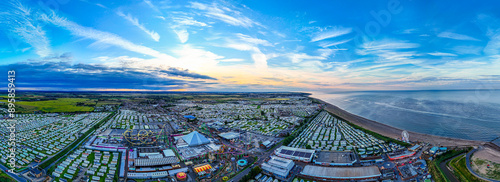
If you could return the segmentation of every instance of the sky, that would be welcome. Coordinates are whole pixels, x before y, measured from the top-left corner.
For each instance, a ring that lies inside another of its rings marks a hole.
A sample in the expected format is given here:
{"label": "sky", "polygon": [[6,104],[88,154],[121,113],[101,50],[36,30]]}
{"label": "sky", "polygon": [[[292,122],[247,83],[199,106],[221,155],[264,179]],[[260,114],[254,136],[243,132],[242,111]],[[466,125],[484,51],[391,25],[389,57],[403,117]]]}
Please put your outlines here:
{"label": "sky", "polygon": [[[5,0],[0,2],[0,71],[15,70],[17,90],[82,91],[227,91],[231,92],[258,91],[294,91],[323,92],[357,90],[438,90],[461,89],[500,89],[500,1],[426,1],[404,0],[361,1],[279,0],[267,1],[257,0],[211,1],[136,0],[130,1],[67,0],[37,0],[33,1]],[[5,78],[1,85],[8,85]]]}

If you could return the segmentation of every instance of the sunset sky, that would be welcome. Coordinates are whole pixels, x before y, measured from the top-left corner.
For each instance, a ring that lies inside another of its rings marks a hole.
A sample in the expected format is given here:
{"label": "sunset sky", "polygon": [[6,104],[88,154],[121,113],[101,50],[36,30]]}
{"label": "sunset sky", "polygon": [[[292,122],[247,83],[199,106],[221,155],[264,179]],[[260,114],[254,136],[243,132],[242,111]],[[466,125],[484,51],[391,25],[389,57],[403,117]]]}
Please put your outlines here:
{"label": "sunset sky", "polygon": [[324,92],[344,90],[395,90],[500,88],[500,1],[472,1],[468,2],[446,1],[312,1],[280,0],[273,1],[251,0],[219,1],[149,1],[46,0],[27,1],[7,0],[0,2],[0,70],[5,72],[10,69],[16,70],[16,83],[19,90],[92,90],[231,91],[303,91]]}

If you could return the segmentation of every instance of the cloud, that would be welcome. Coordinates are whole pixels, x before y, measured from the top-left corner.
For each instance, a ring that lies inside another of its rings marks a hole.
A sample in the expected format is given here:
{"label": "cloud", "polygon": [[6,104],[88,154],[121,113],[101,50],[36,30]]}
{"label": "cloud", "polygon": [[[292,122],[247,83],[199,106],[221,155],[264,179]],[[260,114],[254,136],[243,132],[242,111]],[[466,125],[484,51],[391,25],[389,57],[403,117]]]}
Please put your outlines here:
{"label": "cloud", "polygon": [[303,61],[304,60],[324,60],[327,58],[320,56],[313,56],[303,53],[290,53],[286,55],[292,62],[293,63],[299,63]]}
{"label": "cloud", "polygon": [[189,37],[189,33],[187,29],[189,27],[208,27],[210,26],[205,23],[194,20],[192,17],[184,16],[175,16],[177,17],[173,17],[172,20],[173,25],[171,27],[176,35],[177,35],[181,43],[185,43],[188,41]]}
{"label": "cloud", "polygon": [[205,15],[207,17],[219,20],[234,26],[239,26],[248,28],[257,25],[261,26],[261,24],[252,20],[249,18],[245,16],[240,12],[229,8],[224,6],[218,5],[214,3],[210,4],[205,4],[197,2],[190,2],[190,6],[191,8],[201,10],[206,12],[201,14]]}
{"label": "cloud", "polygon": [[161,13],[161,11],[154,5],[153,4],[150,0],[144,0],[144,3],[148,5],[150,8],[159,13]]}
{"label": "cloud", "polygon": [[105,45],[111,45],[123,48],[123,49],[155,57],[160,58],[171,60],[175,60],[175,58],[171,56],[157,51],[148,47],[140,45],[137,45],[117,35],[107,32],[100,31],[89,27],[85,27],[61,17],[57,16],[53,11],[52,14],[48,15],[44,14],[41,18],[45,21],[66,29],[76,36],[88,39],[95,40],[94,45],[102,44]]}
{"label": "cloud", "polygon": [[449,32],[442,32],[436,36],[439,36],[437,37],[446,38],[458,40],[465,40],[476,41],[480,41],[480,40],[466,35],[460,34]]}
{"label": "cloud", "polygon": [[185,77],[197,79],[203,79],[218,80],[212,77],[195,73],[189,72],[190,71],[186,69],[176,68],[169,68],[165,70],[160,70],[160,72],[165,73],[169,75]]}
{"label": "cloud", "polygon": [[432,53],[428,53],[429,55],[436,56],[446,57],[453,56],[458,56],[455,54],[450,53],[438,52],[434,52]]}
{"label": "cloud", "polygon": [[189,38],[189,34],[186,29],[181,29],[175,30],[176,29],[172,30],[175,32],[178,37],[181,43],[186,43]]}
{"label": "cloud", "polygon": [[229,59],[222,59],[219,61],[224,62],[241,62],[246,60],[242,59],[236,58],[233,58]]}
{"label": "cloud", "polygon": [[144,25],[140,24],[137,18],[133,17],[130,13],[126,15],[121,11],[117,11],[117,15],[118,15],[122,17],[126,20],[130,22],[133,25],[137,27],[143,31],[147,34],[154,40],[157,42],[159,41],[160,37],[160,36],[157,32],[150,30],[146,29]]}
{"label": "cloud", "polygon": [[245,42],[250,43],[254,45],[273,46],[272,45],[272,44],[266,40],[256,38],[246,35],[239,33],[237,33],[236,36],[241,40]]}
{"label": "cloud", "polygon": [[195,21],[193,17],[183,16],[175,16],[177,17],[172,17],[173,22],[177,23],[176,24],[175,26],[192,26],[205,27],[210,26],[205,23],[201,22],[200,22],[196,20]]}
{"label": "cloud", "polygon": [[335,27],[330,30],[320,31],[322,32],[316,33],[316,34],[311,40],[311,42],[314,42],[323,40],[337,37],[348,34],[352,32],[352,28]]}
{"label": "cloud", "polygon": [[[356,51],[358,55],[378,58],[373,61],[372,65],[360,69],[367,70],[374,70],[380,68],[387,68],[394,67],[402,65],[411,65],[409,64],[418,65],[425,61],[414,57],[420,55],[413,49],[419,47],[420,45],[416,43],[412,43],[405,41],[401,40],[389,39],[382,39],[384,40],[379,40],[368,42],[363,43]],[[378,71],[383,71],[382,69]]]}
{"label": "cloud", "polygon": [[26,88],[44,89],[48,86],[55,87],[57,91],[64,90],[71,90],[94,89],[103,88],[107,89],[111,88],[116,89],[135,89],[162,90],[167,87],[170,89],[183,89],[197,87],[207,84],[210,84],[203,80],[217,80],[212,77],[191,72],[189,70],[178,68],[171,68],[144,67],[140,68],[107,66],[102,64],[88,64],[82,63],[72,64],[68,61],[61,61],[51,62],[42,61],[32,62],[21,62],[13,64],[0,66],[0,70],[15,69],[19,87]]}
{"label": "cloud", "polygon": [[[9,32],[17,37],[26,43],[32,46],[37,54],[41,57],[45,57],[51,55],[50,42],[47,37],[42,25],[37,21],[38,15],[18,1],[4,1],[0,5],[11,10],[7,12],[0,13],[0,21],[2,25],[6,30],[3,31]],[[16,50],[17,48],[18,44],[11,39],[11,44]]]}
{"label": "cloud", "polygon": [[347,40],[343,40],[334,42],[323,42],[319,43],[320,46],[325,48],[334,46],[346,43],[354,39],[345,39]]}
{"label": "cloud", "polygon": [[456,46],[451,48],[451,50],[455,51],[458,54],[470,54],[479,55],[480,53],[483,48],[479,46]]}
{"label": "cloud", "polygon": [[496,55],[500,53],[500,29],[496,30],[496,32],[498,32],[489,36],[490,39],[485,47],[484,46],[483,52],[490,55]]}

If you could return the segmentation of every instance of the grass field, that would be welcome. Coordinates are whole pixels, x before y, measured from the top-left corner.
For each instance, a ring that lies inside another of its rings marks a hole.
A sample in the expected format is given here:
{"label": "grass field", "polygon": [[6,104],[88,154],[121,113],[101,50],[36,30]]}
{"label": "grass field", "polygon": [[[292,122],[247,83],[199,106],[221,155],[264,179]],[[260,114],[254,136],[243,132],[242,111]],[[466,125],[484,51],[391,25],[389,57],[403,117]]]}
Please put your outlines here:
{"label": "grass field", "polygon": [[[477,158],[473,161],[473,167],[476,172],[483,176],[491,179],[500,180],[500,165],[499,163],[495,163],[490,161]],[[487,170],[482,171],[478,170],[478,168],[482,168]],[[489,169],[488,167],[487,169],[487,165],[490,165]]]}
{"label": "grass field", "polygon": [[0,171],[0,181],[3,182],[16,182],[15,180],[2,171]]}
{"label": "grass field", "polygon": [[461,181],[465,182],[469,182],[484,181],[476,177],[472,174],[469,171],[466,166],[466,161],[465,154],[463,154],[463,155],[454,159],[450,161],[449,162],[447,165],[453,167],[454,171],[453,171],[455,176]]}
{"label": "grass field", "polygon": [[[22,101],[16,102],[16,110],[20,113],[32,113],[35,111],[40,111],[49,113],[56,112],[83,112],[92,111],[95,109],[88,105],[95,105],[96,101],[90,99],[82,98],[59,98],[54,100],[36,101]],[[83,105],[76,105],[80,103]],[[5,102],[7,100],[1,100]]]}

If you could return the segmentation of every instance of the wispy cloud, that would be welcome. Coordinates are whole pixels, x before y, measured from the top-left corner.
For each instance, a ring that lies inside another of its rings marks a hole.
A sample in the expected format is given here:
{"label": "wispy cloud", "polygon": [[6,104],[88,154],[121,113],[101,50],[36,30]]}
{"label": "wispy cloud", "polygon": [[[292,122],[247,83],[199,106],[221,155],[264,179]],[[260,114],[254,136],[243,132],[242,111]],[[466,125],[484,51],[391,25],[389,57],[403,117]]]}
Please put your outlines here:
{"label": "wispy cloud", "polygon": [[335,27],[328,30],[320,31],[322,32],[317,33],[312,37],[311,42],[314,42],[323,40],[337,37],[348,34],[352,32],[352,28],[336,27]]}
{"label": "wispy cloud", "polygon": [[161,13],[161,11],[149,0],[144,0],[145,5],[146,4],[152,9],[157,12]]}
{"label": "wispy cloud", "polygon": [[293,63],[299,63],[303,61],[304,60],[324,60],[327,58],[320,56],[314,56],[303,53],[290,53],[286,55],[292,62]]}
{"label": "wispy cloud", "polygon": [[189,7],[200,10],[205,11],[204,15],[207,17],[216,19],[235,26],[240,26],[248,28],[257,25],[261,25],[260,23],[256,22],[245,16],[241,12],[221,5],[217,5],[216,3],[209,4],[205,4],[197,2],[190,2],[191,6]]}
{"label": "wispy cloud", "polygon": [[[31,9],[24,6],[21,2],[17,1],[3,1],[0,5],[11,10],[0,14],[0,21],[3,26],[2,27],[6,28],[5,32],[9,32],[15,37],[20,39],[26,43],[34,47],[35,51],[39,56],[44,57],[49,56],[51,53],[50,42],[46,35],[46,33],[42,26],[37,20],[38,15],[31,11]],[[17,46],[12,40],[11,43],[17,49],[15,46]]]}
{"label": "wispy cloud", "polygon": [[483,48],[479,46],[475,46],[470,45],[466,46],[456,46],[451,48],[451,50],[455,51],[458,54],[468,54],[479,55],[481,51]]}
{"label": "wispy cloud", "polygon": [[343,40],[334,42],[323,42],[319,43],[320,46],[325,48],[334,46],[346,43],[354,39],[345,39],[347,40]]}
{"label": "wispy cloud", "polygon": [[143,31],[147,34],[154,40],[157,42],[159,41],[160,37],[160,36],[157,32],[150,30],[149,30],[143,25],[139,23],[138,19],[134,17],[129,13],[125,15],[122,11],[117,11],[117,15],[118,15],[122,17],[133,25],[137,27]]}
{"label": "wispy cloud", "polygon": [[400,65],[407,64],[416,64],[421,62],[421,60],[413,59],[418,53],[412,49],[419,47],[420,45],[416,43],[412,43],[405,41],[401,40],[389,39],[383,39],[385,40],[380,40],[368,42],[363,43],[360,47],[356,52],[358,55],[369,56],[374,56],[380,58],[376,61],[379,63],[385,63],[390,64],[390,66]]}
{"label": "wispy cloud", "polygon": [[266,40],[256,38],[246,35],[239,33],[237,33],[236,36],[241,40],[245,42],[250,43],[255,45],[272,46],[272,44]]}
{"label": "wispy cloud", "polygon": [[186,29],[174,29],[173,31],[175,32],[178,37],[181,43],[186,43],[189,38],[189,34]]}
{"label": "wispy cloud", "polygon": [[188,41],[189,37],[188,27],[207,27],[210,26],[205,23],[201,22],[200,22],[196,20],[195,21],[193,17],[185,16],[174,16],[176,17],[172,17],[172,21],[173,25],[171,27],[179,39],[181,43],[185,43]]}
{"label": "wispy cloud", "polygon": [[480,40],[467,35],[460,34],[451,32],[442,32],[437,35],[437,36],[442,38],[446,38],[458,40],[465,40],[476,41],[480,41]]}
{"label": "wispy cloud", "polygon": [[195,20],[193,17],[185,16],[174,16],[176,17],[172,17],[173,22],[176,23],[174,26],[196,26],[203,27],[210,26],[206,24],[206,23]]}
{"label": "wispy cloud", "polygon": [[432,53],[428,53],[429,55],[436,56],[446,57],[453,56],[458,56],[455,54],[450,53],[438,52],[434,52]]}
{"label": "wispy cloud", "polygon": [[41,19],[45,21],[66,29],[76,36],[97,41],[93,44],[98,44],[111,45],[123,48],[123,49],[155,57],[167,59],[171,60],[175,60],[175,58],[171,56],[157,51],[148,47],[140,45],[137,45],[117,35],[107,32],[100,31],[89,27],[85,27],[59,16],[52,12],[51,16],[45,14],[41,16]]}

